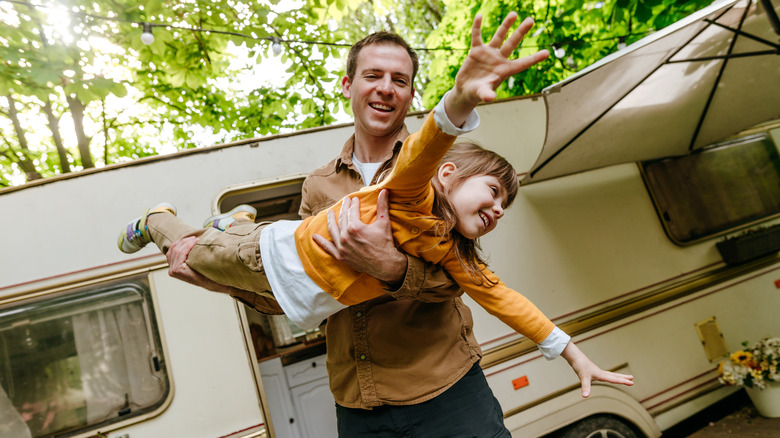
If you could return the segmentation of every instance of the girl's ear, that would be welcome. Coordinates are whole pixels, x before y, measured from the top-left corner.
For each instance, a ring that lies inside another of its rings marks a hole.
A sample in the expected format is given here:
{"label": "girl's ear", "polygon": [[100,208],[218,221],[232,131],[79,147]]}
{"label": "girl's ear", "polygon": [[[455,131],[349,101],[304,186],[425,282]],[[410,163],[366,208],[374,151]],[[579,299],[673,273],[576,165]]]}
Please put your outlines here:
{"label": "girl's ear", "polygon": [[436,176],[437,181],[442,188],[446,188],[452,180],[457,168],[455,164],[451,162],[444,162],[438,169]]}

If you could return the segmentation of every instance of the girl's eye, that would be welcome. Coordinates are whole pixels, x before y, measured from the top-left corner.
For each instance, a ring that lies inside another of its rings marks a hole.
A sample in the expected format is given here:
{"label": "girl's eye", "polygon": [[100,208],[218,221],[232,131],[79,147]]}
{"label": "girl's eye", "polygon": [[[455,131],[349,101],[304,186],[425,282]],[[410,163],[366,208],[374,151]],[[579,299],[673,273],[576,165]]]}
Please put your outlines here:
{"label": "girl's eye", "polygon": [[494,186],[490,186],[491,190],[492,191],[494,196],[497,195],[498,195],[499,189],[498,191],[498,187]]}

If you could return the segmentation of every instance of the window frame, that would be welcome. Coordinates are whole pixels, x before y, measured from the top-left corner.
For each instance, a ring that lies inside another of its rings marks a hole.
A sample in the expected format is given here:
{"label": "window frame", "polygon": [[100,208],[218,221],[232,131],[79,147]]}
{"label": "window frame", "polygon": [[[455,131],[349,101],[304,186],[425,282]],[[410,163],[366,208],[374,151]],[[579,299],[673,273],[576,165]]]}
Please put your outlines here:
{"label": "window frame", "polygon": [[[130,273],[90,279],[83,282],[72,283],[59,287],[54,286],[28,293],[16,294],[0,298],[0,311],[8,309],[21,309],[21,311],[46,311],[53,305],[56,309],[48,311],[57,312],[56,306],[62,306],[66,313],[54,315],[48,319],[70,318],[75,313],[86,313],[73,309],[74,303],[69,302],[69,298],[76,301],[99,299],[103,294],[122,293],[127,288],[130,293],[139,292],[139,299],[121,298],[115,302],[103,304],[95,302],[90,306],[99,307],[103,306],[107,309],[118,308],[131,302],[140,302],[140,310],[144,316],[144,331],[153,354],[150,364],[156,369],[152,374],[160,379],[161,389],[159,398],[148,405],[126,413],[121,410],[111,417],[80,427],[54,432],[54,436],[63,437],[83,437],[94,436],[98,433],[104,433],[138,423],[159,415],[171,405],[174,392],[173,377],[163,331],[156,294],[148,270],[142,272],[134,271]],[[35,322],[40,322],[34,313],[29,319]],[[95,311],[92,307],[87,312]]]}
{"label": "window frame", "polygon": [[658,163],[669,162],[677,160],[695,160],[703,154],[715,154],[737,147],[752,145],[763,145],[763,147],[768,148],[767,153],[773,160],[777,178],[780,179],[780,146],[774,140],[768,131],[738,137],[724,142],[718,143],[689,155],[666,158],[637,163],[640,173],[657,215],[668,238],[678,246],[688,246],[729,234],[735,231],[742,230],[780,217],[780,208],[773,212],[762,212],[752,216],[746,214],[740,219],[730,222],[723,222],[721,226],[705,229],[702,233],[693,235],[695,231],[688,229],[689,239],[673,230],[671,223],[674,219],[670,217],[661,195],[654,184],[653,179],[648,168]]}

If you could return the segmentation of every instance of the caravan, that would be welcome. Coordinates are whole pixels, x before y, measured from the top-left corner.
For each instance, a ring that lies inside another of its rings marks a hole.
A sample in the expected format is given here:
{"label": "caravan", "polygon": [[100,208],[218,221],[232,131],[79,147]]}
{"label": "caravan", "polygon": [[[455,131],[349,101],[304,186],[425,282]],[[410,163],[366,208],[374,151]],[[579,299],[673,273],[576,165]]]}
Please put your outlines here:
{"label": "caravan", "polygon": [[[113,438],[175,435],[213,437],[234,436],[311,437],[335,436],[335,413],[324,367],[324,344],[320,333],[296,330],[281,317],[266,317],[225,296],[212,293],[168,277],[165,258],[151,248],[130,257],[116,250],[116,229],[143,206],[164,198],[176,203],[183,218],[194,221],[247,202],[257,207],[262,221],[296,216],[302,177],[337,152],[321,145],[337,145],[350,134],[347,125],[161,156],[6,189],[0,192],[3,238],[0,296],[0,412],[5,436],[94,436],[99,433]],[[489,383],[503,407],[507,426],[517,436],[541,436],[569,425],[615,429],[625,436],[652,436],[735,391],[718,383],[717,365],[722,356],[745,341],[776,335],[780,260],[772,253],[738,264],[725,264],[715,243],[740,228],[772,224],[780,209],[779,125],[765,125],[698,155],[642,163],[617,165],[522,186],[514,205],[497,229],[482,240],[495,272],[532,299],[602,367],[636,375],[635,387],[595,386],[589,400],[580,398],[577,379],[563,361],[545,362],[532,344],[473,304],[475,332],[484,352],[482,364]],[[480,106],[483,126],[472,137],[500,151],[520,169],[530,169],[543,141],[543,132],[527,130],[520,143],[511,127],[517,118],[542,127],[546,110],[539,95]],[[734,203],[727,215],[703,215],[712,199]],[[418,129],[422,114],[408,117],[409,129]],[[680,187],[679,171],[686,171],[686,187]],[[713,180],[717,169],[729,171]]]}
{"label": "caravan", "polygon": [[[776,249],[743,249],[738,260],[720,252],[717,244],[727,238],[773,232],[780,219],[780,118],[776,104],[778,84],[770,82],[759,93],[773,96],[765,106],[760,95],[736,117],[715,123],[720,128],[735,120],[743,124],[712,141],[682,141],[692,147],[681,152],[669,144],[685,135],[675,130],[683,118],[653,105],[635,105],[652,92],[608,76],[621,59],[639,58],[646,42],[538,95],[500,101],[480,106],[481,127],[468,136],[505,156],[524,176],[525,183],[499,227],[481,241],[491,267],[507,284],[528,296],[602,368],[635,375],[635,387],[596,385],[588,399],[580,397],[579,381],[563,360],[545,361],[532,343],[463,297],[474,313],[475,333],[484,353],[481,364],[513,436],[580,436],[600,430],[626,437],[653,437],[735,391],[718,381],[718,362],[745,341],[780,335],[775,311],[780,307],[780,259]],[[0,436],[27,437],[55,436],[129,438],[172,436],[314,438],[335,436],[335,411],[324,364],[325,347],[322,332],[298,330],[283,317],[262,316],[237,301],[168,277],[166,259],[152,247],[129,256],[116,249],[116,231],[141,209],[165,200],[176,204],[181,218],[192,223],[244,203],[257,207],[259,220],[296,218],[304,176],[333,157],[353,129],[348,124],[199,149],[79,172],[0,190],[2,242],[0,288]],[[604,72],[598,82],[641,94],[632,103],[607,103],[574,93],[591,90],[587,81]],[[743,2],[721,2],[693,18],[705,22],[726,7]],[[410,114],[406,122],[411,132],[419,128],[425,114]],[[681,25],[651,38],[655,42],[689,28]],[[773,116],[751,121],[752,109],[766,110]],[[636,145],[619,141],[626,130],[636,134]],[[648,113],[641,125],[628,129],[624,124]],[[697,97],[666,102],[692,106]],[[780,70],[770,62],[768,78],[777,78]]]}

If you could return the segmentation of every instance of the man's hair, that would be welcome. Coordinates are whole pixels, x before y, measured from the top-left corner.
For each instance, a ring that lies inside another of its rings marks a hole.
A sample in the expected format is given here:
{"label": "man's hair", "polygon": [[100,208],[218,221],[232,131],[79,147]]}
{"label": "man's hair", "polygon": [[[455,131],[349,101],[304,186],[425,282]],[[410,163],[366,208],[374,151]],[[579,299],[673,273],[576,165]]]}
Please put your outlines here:
{"label": "man's hair", "polygon": [[365,47],[374,44],[394,44],[400,46],[406,50],[410,57],[413,65],[413,73],[411,78],[412,84],[418,71],[419,63],[418,57],[416,53],[401,36],[395,33],[380,31],[371,34],[352,45],[347,58],[347,76],[352,79],[357,69],[358,56],[361,50]]}
{"label": "man's hair", "polygon": [[478,240],[465,238],[455,228],[457,221],[457,217],[448,197],[454,190],[465,182],[470,177],[483,175],[494,176],[506,192],[506,202],[504,208],[508,208],[513,202],[518,192],[519,184],[517,173],[513,167],[505,158],[494,152],[483,148],[473,141],[467,140],[461,140],[454,144],[443,158],[441,164],[449,162],[455,164],[456,169],[452,176],[451,182],[442,193],[434,183],[436,195],[433,208],[433,214],[442,220],[437,232],[443,240],[452,239],[455,253],[459,261],[474,283],[479,285],[486,284],[490,287],[496,283],[483,275],[482,270],[486,264],[481,254]]}

